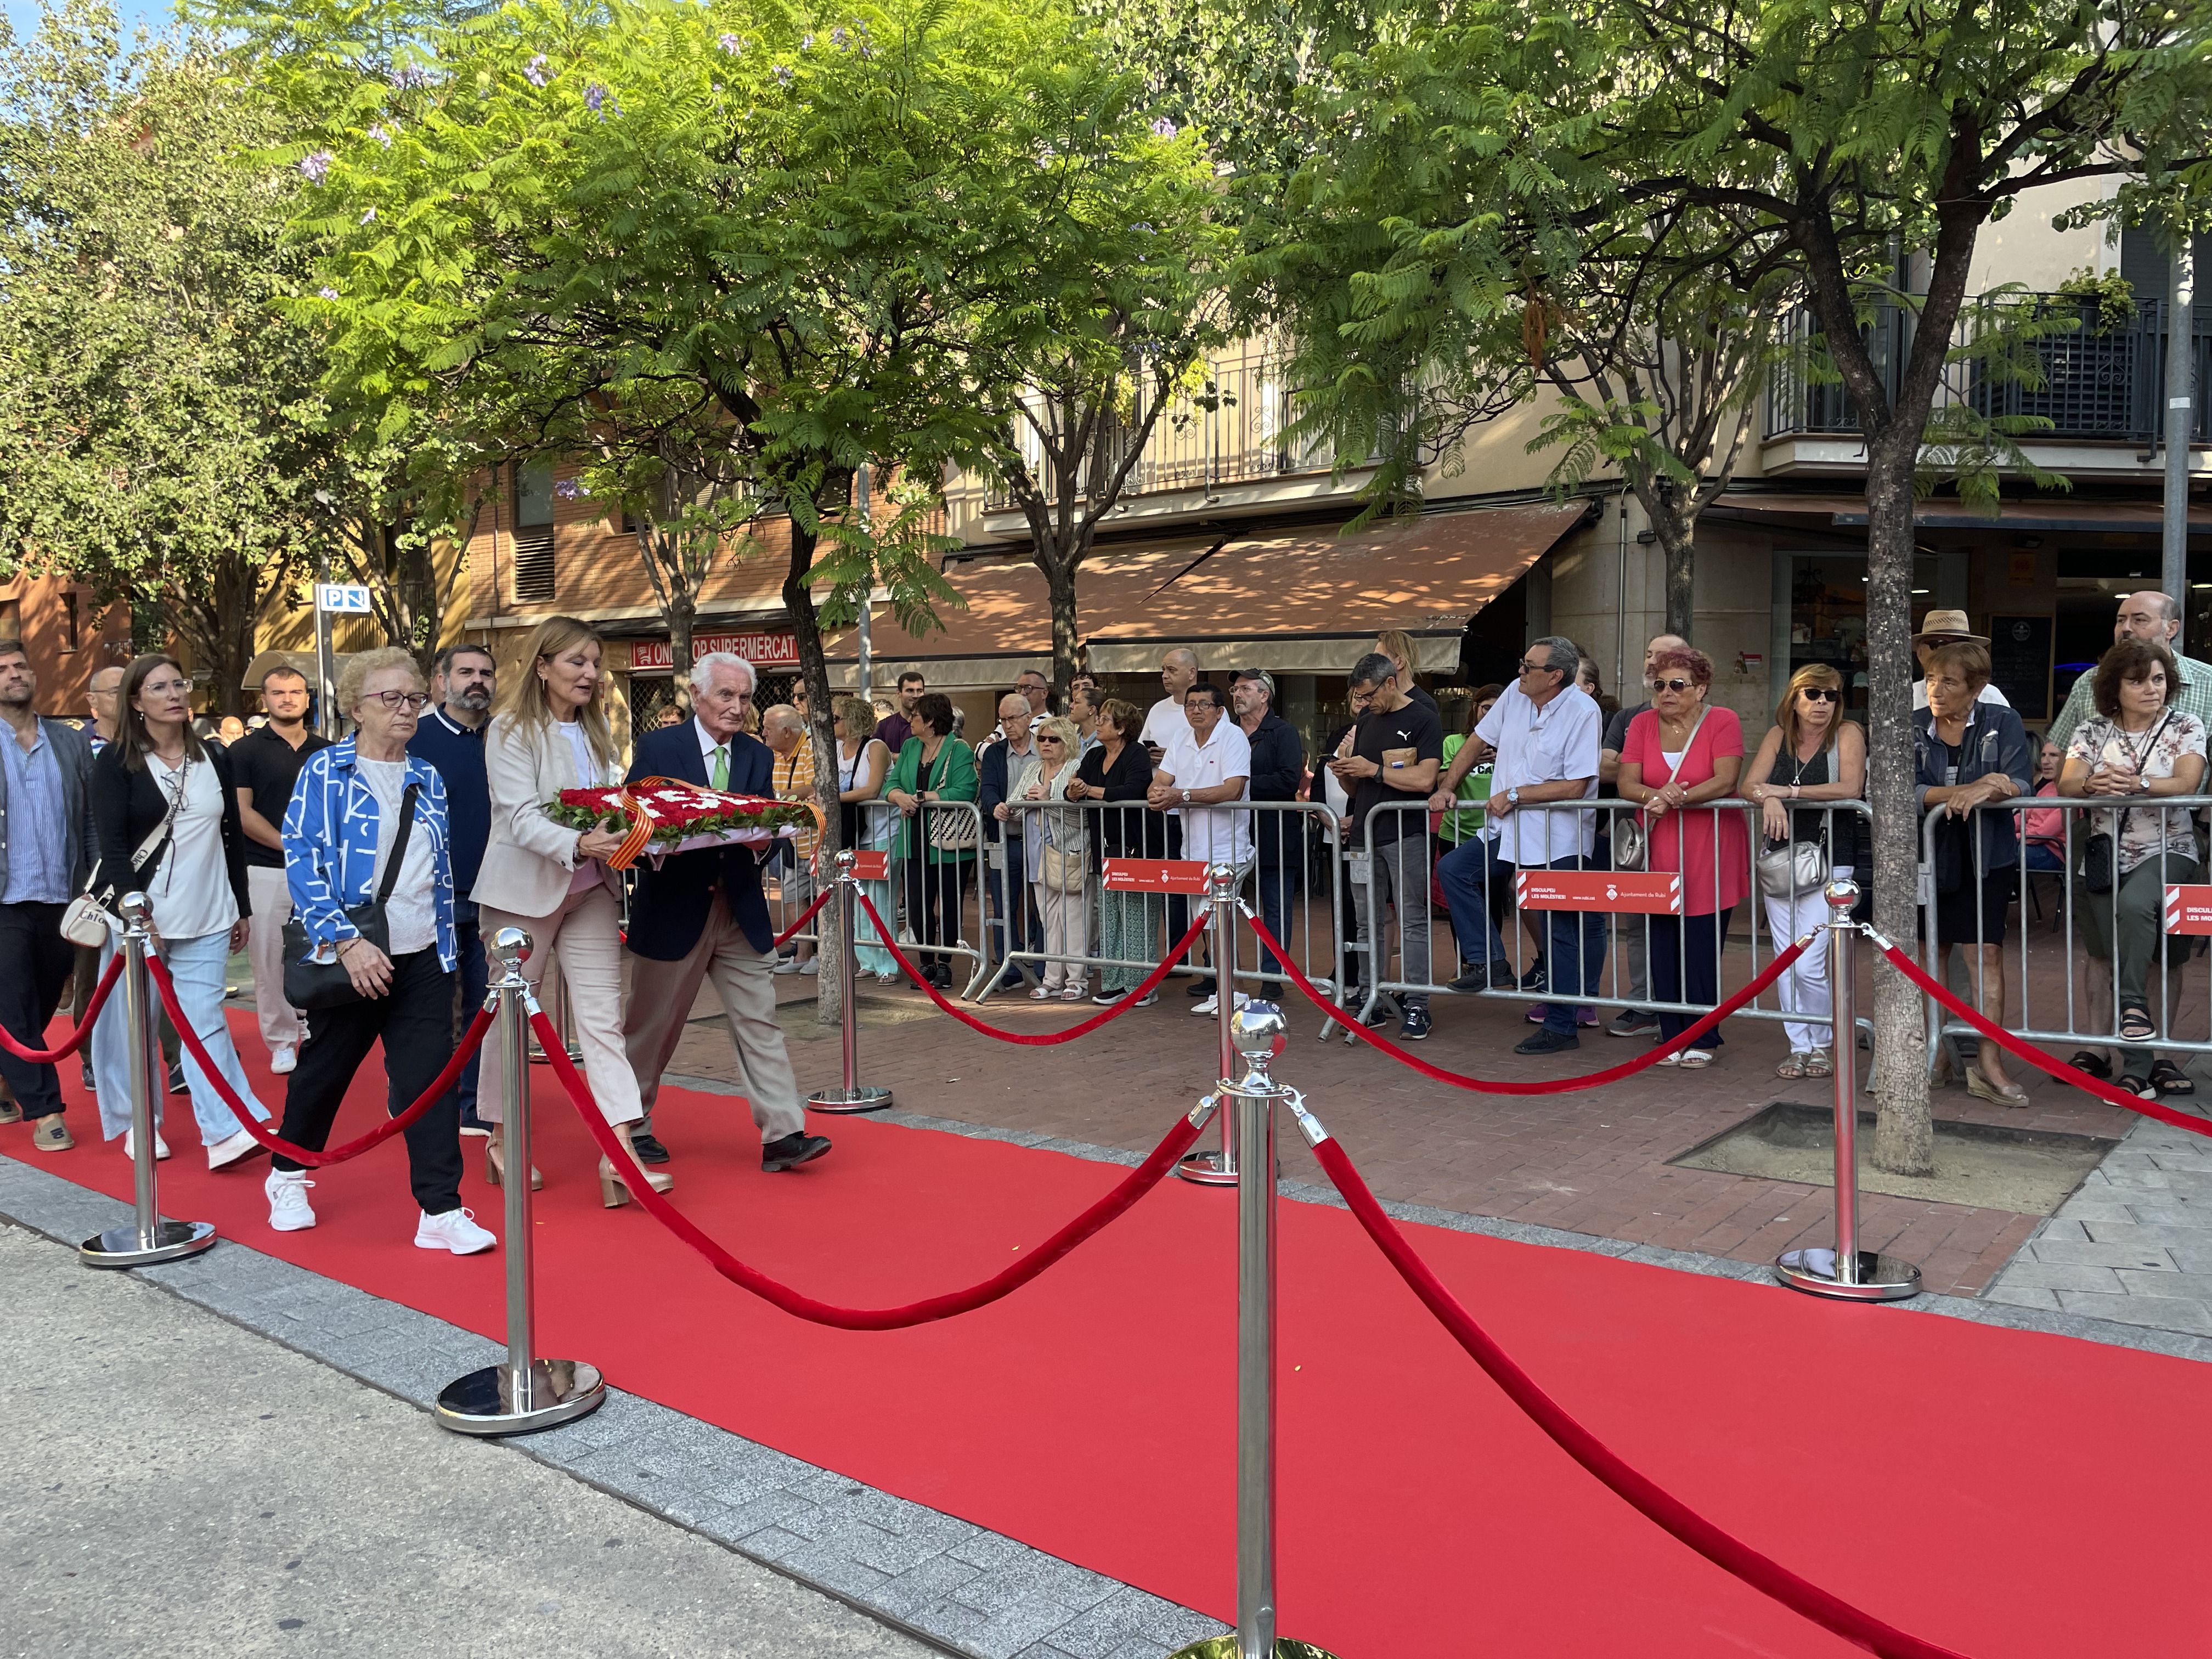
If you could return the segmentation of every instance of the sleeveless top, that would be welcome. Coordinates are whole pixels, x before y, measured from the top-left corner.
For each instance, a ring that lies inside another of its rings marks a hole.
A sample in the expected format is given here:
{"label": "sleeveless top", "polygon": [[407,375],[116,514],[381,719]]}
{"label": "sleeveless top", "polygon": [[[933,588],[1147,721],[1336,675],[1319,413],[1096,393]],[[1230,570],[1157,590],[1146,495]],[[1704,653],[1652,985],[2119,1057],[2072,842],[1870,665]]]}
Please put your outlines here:
{"label": "sleeveless top", "polygon": [[[1784,750],[1779,751],[1765,783],[1785,789],[1790,786],[1814,787],[1835,781],[1831,770],[1831,757],[1835,751],[1833,744],[1824,747],[1807,762]],[[1825,842],[1830,814],[1826,807],[1800,807],[1792,811],[1791,833],[1792,841]],[[1848,852],[1851,836],[1845,827],[1842,837]]]}

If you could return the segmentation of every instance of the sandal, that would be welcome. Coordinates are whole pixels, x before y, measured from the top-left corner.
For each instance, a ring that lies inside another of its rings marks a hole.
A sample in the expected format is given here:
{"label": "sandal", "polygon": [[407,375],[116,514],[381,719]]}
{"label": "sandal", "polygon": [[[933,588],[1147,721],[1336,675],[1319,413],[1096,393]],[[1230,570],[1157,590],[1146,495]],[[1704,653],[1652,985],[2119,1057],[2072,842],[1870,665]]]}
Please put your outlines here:
{"label": "sandal", "polygon": [[1057,994],[1062,1000],[1068,1002],[1080,1002],[1086,999],[1086,992],[1082,985],[1070,985]]}
{"label": "sandal", "polygon": [[1030,992],[1030,1000],[1042,1001],[1052,999],[1057,995],[1057,992],[1047,988],[1040,985]]}
{"label": "sandal", "polygon": [[2197,1092],[2194,1083],[2179,1066],[2168,1060],[2161,1058],[2154,1060],[2148,1073],[2148,1080],[2160,1096],[2192,1096]]}
{"label": "sandal", "polygon": [[2130,1006],[2123,1009],[2118,1030],[2121,1040],[2130,1044],[2140,1044],[2149,1042],[2157,1036],[2157,1029],[2145,1008]]}
{"label": "sandal", "polygon": [[2016,1109],[2027,1107],[2031,1103],[2027,1092],[2016,1084],[2008,1083],[2001,1086],[1992,1081],[1977,1066],[1967,1069],[1966,1083],[1969,1093],[1977,1097],[1998,1104]]}
{"label": "sandal", "polygon": [[1776,1067],[1775,1075],[1786,1079],[1802,1079],[1809,1075],[1808,1062],[1811,1056],[1806,1052],[1792,1051],[1788,1057]]}
{"label": "sandal", "polygon": [[1712,1051],[1693,1048],[1684,1050],[1680,1056],[1680,1065],[1685,1069],[1701,1069],[1710,1066],[1716,1057]]}
{"label": "sandal", "polygon": [[1832,1068],[1828,1051],[1821,1048],[1816,1048],[1808,1052],[1805,1057],[1804,1076],[1809,1079],[1826,1078],[1832,1075]]}
{"label": "sandal", "polygon": [[2067,1062],[2069,1066],[2100,1081],[2109,1081],[2112,1075],[2111,1064],[2105,1056],[2085,1049],[2075,1053]]}
{"label": "sandal", "polygon": [[2118,1079],[2115,1087],[2140,1099],[2155,1099],[2156,1090],[2146,1079],[2127,1073]]}

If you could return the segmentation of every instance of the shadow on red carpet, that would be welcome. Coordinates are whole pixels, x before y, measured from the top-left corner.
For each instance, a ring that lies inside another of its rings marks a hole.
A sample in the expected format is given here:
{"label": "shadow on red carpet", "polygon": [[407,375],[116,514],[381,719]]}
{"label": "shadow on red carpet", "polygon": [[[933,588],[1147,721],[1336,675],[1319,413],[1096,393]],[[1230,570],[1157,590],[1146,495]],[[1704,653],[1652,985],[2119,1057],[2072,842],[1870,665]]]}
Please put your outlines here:
{"label": "shadow on red carpet", "polygon": [[[1457,1293],[1549,1389],[1633,1461],[1750,1543],[1900,1626],[1984,1659],[2201,1652],[2203,1494],[2212,1488],[2212,1370],[2194,1363],[1902,1311],[1824,1304],[1783,1291],[1419,1227],[1410,1232]],[[902,1333],[846,1334],[802,1324],[732,1289],[636,1208],[601,1209],[584,1131],[543,1067],[532,1070],[544,1188],[537,1200],[541,1351],[594,1361],[619,1387],[1224,1619],[1233,1603],[1233,1198],[1172,1181],[1037,1283],[979,1314]],[[1858,1651],[1753,1593],[1640,1520],[1540,1438],[1433,1323],[1340,1210],[1289,1202],[1282,1208],[1281,1627],[1350,1659],[1483,1654],[1513,1659],[1836,1658]],[[741,1101],[664,1088],[655,1127],[675,1152],[676,1200],[743,1257],[818,1297],[860,1306],[895,1304],[982,1279],[1110,1186],[1119,1170],[1066,1156],[859,1119],[816,1120],[836,1150],[802,1171],[765,1176]],[[503,1334],[501,1253],[461,1260],[415,1249],[403,1147],[397,1141],[315,1176],[316,1230],[280,1236],[265,1226],[264,1160],[210,1176],[181,1097],[167,1108],[165,1212],[217,1223],[225,1237],[496,1338]],[[123,1199],[131,1188],[119,1141],[106,1146],[68,1066],[76,1152],[31,1155],[21,1127],[0,1130],[0,1152]],[[282,1100],[249,1019],[233,1016],[257,1091],[273,1110]],[[340,1118],[340,1137],[373,1123],[382,1075],[365,1071]],[[504,1227],[472,1139],[464,1198],[496,1232]],[[1289,1173],[1314,1174],[1290,1136]]]}

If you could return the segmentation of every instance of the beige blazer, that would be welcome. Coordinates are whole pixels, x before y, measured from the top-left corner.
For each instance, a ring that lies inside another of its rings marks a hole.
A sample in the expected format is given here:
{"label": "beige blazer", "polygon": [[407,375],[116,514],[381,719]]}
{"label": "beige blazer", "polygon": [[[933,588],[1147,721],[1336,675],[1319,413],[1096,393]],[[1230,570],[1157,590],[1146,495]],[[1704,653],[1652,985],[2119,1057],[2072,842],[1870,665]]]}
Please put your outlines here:
{"label": "beige blazer", "polygon": [[[484,739],[491,823],[483,857],[470,896],[476,902],[519,916],[542,917],[557,910],[569,892],[582,832],[556,823],[542,808],[562,790],[578,787],[573,751],[565,735],[551,724],[525,727],[503,714],[489,721]],[[618,760],[610,763],[602,784],[620,784],[624,770]]]}

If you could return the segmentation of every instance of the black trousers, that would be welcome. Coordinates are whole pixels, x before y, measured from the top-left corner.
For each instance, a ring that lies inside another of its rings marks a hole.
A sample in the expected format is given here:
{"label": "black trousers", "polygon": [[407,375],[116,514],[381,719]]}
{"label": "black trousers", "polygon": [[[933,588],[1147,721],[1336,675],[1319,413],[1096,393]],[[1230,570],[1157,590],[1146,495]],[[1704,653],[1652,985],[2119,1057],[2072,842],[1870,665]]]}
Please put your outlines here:
{"label": "black trousers", "polygon": [[[905,862],[908,922],[919,946],[956,944],[963,932],[965,862],[951,860],[933,865],[926,861],[926,849],[909,854]],[[949,973],[951,957],[941,952],[918,947],[912,954],[915,963],[925,968],[945,967]]]}
{"label": "black trousers", "polygon": [[[0,1022],[20,1043],[43,1048],[45,1030],[58,1009],[75,971],[76,947],[60,935],[59,924],[64,904],[34,902],[0,903]],[[28,1064],[0,1049],[0,1070],[27,1120],[63,1112],[64,1105],[54,1066]]]}
{"label": "black trousers", "polygon": [[[453,975],[443,969],[434,947],[395,957],[393,981],[387,994],[313,1012],[287,1091],[281,1134],[296,1144],[318,1151],[324,1149],[346,1090],[376,1040],[382,1037],[388,1086],[387,1112],[394,1115],[415,1101],[441,1072],[453,1053]],[[456,1092],[451,1090],[403,1133],[408,1150],[412,1191],[422,1211],[434,1216],[459,1207],[463,1164],[459,1136],[459,1106]],[[305,1167],[280,1155],[272,1161],[280,1170]]]}

